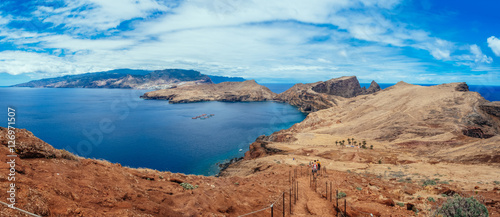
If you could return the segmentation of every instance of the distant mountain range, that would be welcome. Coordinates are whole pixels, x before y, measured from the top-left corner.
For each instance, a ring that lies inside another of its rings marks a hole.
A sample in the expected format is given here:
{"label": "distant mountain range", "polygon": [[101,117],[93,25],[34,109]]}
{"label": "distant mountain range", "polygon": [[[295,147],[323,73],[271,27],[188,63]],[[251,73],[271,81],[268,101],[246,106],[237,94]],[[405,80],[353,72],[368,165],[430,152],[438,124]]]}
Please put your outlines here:
{"label": "distant mountain range", "polygon": [[60,77],[36,80],[25,83],[14,85],[14,87],[56,88],[114,88],[137,89],[164,89],[179,86],[188,86],[190,85],[218,83],[228,81],[245,81],[245,79],[238,77],[210,76],[202,74],[199,71],[178,69],[169,69],[152,71],[128,69],[117,69],[115,70],[101,72],[80,74],[76,75],[68,75]]}

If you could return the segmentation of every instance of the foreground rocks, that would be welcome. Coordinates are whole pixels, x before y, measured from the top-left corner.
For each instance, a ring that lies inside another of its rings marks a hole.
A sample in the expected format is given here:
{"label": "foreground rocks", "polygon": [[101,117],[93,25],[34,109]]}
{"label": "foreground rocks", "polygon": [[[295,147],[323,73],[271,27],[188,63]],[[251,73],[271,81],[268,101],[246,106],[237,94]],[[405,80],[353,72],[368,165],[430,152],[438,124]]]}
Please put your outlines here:
{"label": "foreground rocks", "polygon": [[148,99],[154,99],[169,100],[169,103],[187,103],[191,102],[214,101],[236,102],[249,101],[267,101],[275,99],[276,94],[269,90],[268,88],[258,84],[253,80],[249,80],[242,82],[225,82],[217,84],[212,84],[182,87],[159,90],[145,93],[141,98]]}

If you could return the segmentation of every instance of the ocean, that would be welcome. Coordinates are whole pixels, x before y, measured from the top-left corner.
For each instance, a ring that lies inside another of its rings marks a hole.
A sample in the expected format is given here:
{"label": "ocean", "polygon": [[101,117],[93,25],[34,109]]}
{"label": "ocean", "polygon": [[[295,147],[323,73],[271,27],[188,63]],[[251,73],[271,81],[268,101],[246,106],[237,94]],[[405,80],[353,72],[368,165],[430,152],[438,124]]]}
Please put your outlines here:
{"label": "ocean", "polygon": [[[5,110],[5,118],[7,114],[7,106],[16,108],[16,128],[25,128],[41,139],[57,148],[66,150],[88,158],[104,159],[124,166],[149,168],[165,171],[202,175],[214,175],[220,170],[216,164],[232,158],[243,156],[250,144],[260,135],[268,135],[276,131],[288,128],[304,119],[307,116],[288,104],[275,102],[206,102],[183,104],[171,104],[163,100],[144,100],[139,98],[146,90],[108,89],[95,89],[63,88],[59,89],[43,88],[0,88],[0,104]],[[211,117],[206,119],[191,119],[202,114],[215,114]],[[6,117],[0,126],[7,127]]]}

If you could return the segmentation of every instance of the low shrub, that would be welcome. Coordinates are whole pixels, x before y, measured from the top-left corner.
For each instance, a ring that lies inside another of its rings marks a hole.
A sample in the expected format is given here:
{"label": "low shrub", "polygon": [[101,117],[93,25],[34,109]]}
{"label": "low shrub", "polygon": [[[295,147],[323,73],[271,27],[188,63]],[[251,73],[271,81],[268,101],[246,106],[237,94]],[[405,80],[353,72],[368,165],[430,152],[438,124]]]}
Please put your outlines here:
{"label": "low shrub", "polygon": [[194,186],[188,183],[181,183],[180,186],[181,186],[185,189],[188,190],[192,190],[198,188],[198,185],[196,185]]}
{"label": "low shrub", "polygon": [[347,196],[346,193],[342,192],[340,192],[337,194],[337,198],[340,199]]}
{"label": "low shrub", "polygon": [[439,208],[437,210],[434,214],[434,216],[449,216],[466,217],[470,216],[479,217],[487,217],[489,216],[487,208],[473,197],[467,198],[462,197],[458,195],[456,195],[450,199],[446,202]]}
{"label": "low shrub", "polygon": [[423,184],[422,186],[435,185],[437,184],[435,180],[433,180],[427,179],[429,180],[425,180],[424,179]]}

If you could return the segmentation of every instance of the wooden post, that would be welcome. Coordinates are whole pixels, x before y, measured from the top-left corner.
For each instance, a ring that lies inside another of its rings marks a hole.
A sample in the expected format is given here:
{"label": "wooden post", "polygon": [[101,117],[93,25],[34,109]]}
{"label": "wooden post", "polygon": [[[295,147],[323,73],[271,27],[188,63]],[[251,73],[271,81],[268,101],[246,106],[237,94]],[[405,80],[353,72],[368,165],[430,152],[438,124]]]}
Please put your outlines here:
{"label": "wooden post", "polygon": [[289,171],[289,182],[291,185],[291,171]]}
{"label": "wooden post", "polygon": [[326,180],[325,184],[326,190],[325,196],[326,194],[326,200],[328,200],[328,183]]}
{"label": "wooden post", "polygon": [[283,207],[282,211],[283,217],[285,217],[285,190],[283,193]]}
{"label": "wooden post", "polygon": [[273,205],[271,205],[271,217],[273,217]]}
{"label": "wooden post", "polygon": [[297,199],[298,201],[298,182],[297,180],[296,187],[296,191]]}
{"label": "wooden post", "polygon": [[347,216],[346,203],[346,197],[344,200],[344,216]]}
{"label": "wooden post", "polygon": [[290,216],[292,213],[292,205],[291,200],[292,202],[291,197],[292,193],[292,189],[290,187],[289,198],[289,210],[290,208],[289,212],[290,210]]}
{"label": "wooden post", "polygon": [[330,182],[330,202],[332,202],[332,195],[333,187],[332,182]]}
{"label": "wooden post", "polygon": [[338,214],[340,209],[338,207],[338,188],[336,191],[336,209],[337,217],[338,217]]}

